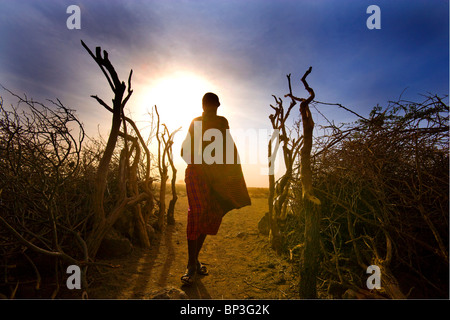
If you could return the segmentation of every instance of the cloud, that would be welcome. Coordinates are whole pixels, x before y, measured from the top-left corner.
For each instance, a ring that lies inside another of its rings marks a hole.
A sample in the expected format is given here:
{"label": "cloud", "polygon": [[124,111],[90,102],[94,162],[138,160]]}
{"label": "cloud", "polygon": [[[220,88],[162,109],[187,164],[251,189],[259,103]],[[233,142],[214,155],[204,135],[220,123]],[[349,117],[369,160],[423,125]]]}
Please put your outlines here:
{"label": "cloud", "polygon": [[67,8],[73,1],[3,0],[0,15],[0,80],[3,85],[42,98],[60,98],[72,103],[83,116],[98,122],[98,115],[103,112],[88,95],[97,94],[109,102],[111,92],[99,69],[81,46],[81,38],[93,49],[98,45],[107,51],[121,78],[125,79],[133,68],[133,85],[137,89],[181,69],[198,74],[220,87],[230,103],[234,104],[235,117],[247,125],[262,126],[266,121],[273,95],[282,96],[287,92],[286,74],[292,73],[294,93],[301,97],[306,94],[298,80],[310,65],[314,68],[308,80],[316,92],[317,99],[326,102],[339,102],[364,115],[375,105],[396,97],[408,86],[412,92],[425,91],[448,93],[448,3],[442,2],[433,3],[422,1],[379,1],[382,18],[382,30],[369,31],[366,27],[368,1],[235,1],[122,1],[116,0],[76,1],[81,9],[81,30],[66,29]]}
{"label": "cloud", "polygon": [[[310,65],[314,68],[307,81],[315,90],[317,100],[340,103],[365,116],[373,106],[397,98],[406,87],[412,96],[428,91],[440,94],[448,93],[449,66],[448,55],[448,2],[412,1],[377,1],[381,9],[382,30],[369,31],[366,27],[366,9],[371,1],[310,1],[268,0],[228,1],[98,0],[94,1],[48,0],[2,0],[0,18],[0,83],[16,92],[41,100],[59,98],[68,106],[77,110],[82,121],[90,128],[88,132],[95,136],[97,123],[107,130],[110,124],[110,114],[88,96],[95,93],[109,103],[112,93],[102,73],[80,44],[82,38],[93,51],[97,45],[106,50],[121,79],[125,80],[132,68],[134,93],[128,105],[132,109],[135,97],[153,83],[178,71],[185,71],[204,78],[220,90],[225,113],[234,129],[269,127],[268,115],[271,111],[272,94],[281,97],[288,91],[286,74],[292,74],[294,94],[301,97],[307,95],[299,80]],[[81,30],[66,29],[67,7],[75,3],[81,7]],[[349,115],[333,107],[322,107],[321,111],[337,123],[352,120]],[[317,125],[322,121],[316,111],[312,109]]]}

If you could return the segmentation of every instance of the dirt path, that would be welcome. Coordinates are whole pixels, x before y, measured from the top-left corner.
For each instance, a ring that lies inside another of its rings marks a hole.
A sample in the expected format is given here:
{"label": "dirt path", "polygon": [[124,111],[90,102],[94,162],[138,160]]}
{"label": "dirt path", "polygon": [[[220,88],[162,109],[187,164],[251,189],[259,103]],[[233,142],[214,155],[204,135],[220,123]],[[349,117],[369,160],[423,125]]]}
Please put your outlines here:
{"label": "dirt path", "polygon": [[194,285],[190,287],[182,286],[180,279],[185,270],[187,261],[186,225],[187,211],[187,196],[181,192],[177,201],[175,215],[176,225],[167,227],[159,240],[155,242],[150,250],[134,249],[130,255],[120,259],[102,260],[106,262],[121,266],[117,268],[99,268],[90,287],[89,298],[94,299],[147,299],[152,297],[154,293],[164,288],[175,288],[183,290],[189,299],[286,299],[297,298],[295,292],[295,281],[292,277],[292,266],[287,262],[276,255],[269,247],[267,237],[259,234],[257,227],[258,222],[267,210],[267,196],[259,189],[249,190],[252,198],[252,206],[232,211],[225,216],[218,234],[206,238],[199,260],[207,265],[210,274],[206,276],[198,276]]}

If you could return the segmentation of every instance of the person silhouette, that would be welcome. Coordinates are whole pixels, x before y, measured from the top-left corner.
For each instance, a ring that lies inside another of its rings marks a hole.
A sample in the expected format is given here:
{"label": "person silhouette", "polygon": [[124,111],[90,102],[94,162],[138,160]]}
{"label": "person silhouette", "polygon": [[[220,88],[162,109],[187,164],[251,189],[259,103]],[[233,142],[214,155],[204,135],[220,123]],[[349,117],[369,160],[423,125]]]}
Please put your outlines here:
{"label": "person silhouette", "polygon": [[189,206],[187,218],[187,227],[188,261],[186,270],[181,278],[182,284],[189,285],[193,283],[195,274],[207,275],[208,271],[205,265],[199,262],[198,257],[207,235],[216,235],[218,231],[224,215],[231,210],[240,208],[251,204],[236,147],[229,132],[229,125],[226,118],[217,115],[217,110],[220,105],[219,99],[216,94],[209,92],[202,97],[203,115],[192,120],[185,140],[182,145],[181,155],[186,162],[185,180]]}

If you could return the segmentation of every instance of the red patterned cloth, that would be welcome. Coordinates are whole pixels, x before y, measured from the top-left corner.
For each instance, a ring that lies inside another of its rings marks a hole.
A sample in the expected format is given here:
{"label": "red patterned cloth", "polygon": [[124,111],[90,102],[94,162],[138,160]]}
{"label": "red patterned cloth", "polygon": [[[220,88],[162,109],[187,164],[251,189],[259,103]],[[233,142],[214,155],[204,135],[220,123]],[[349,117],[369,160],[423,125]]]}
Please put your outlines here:
{"label": "red patterned cloth", "polygon": [[[187,231],[188,240],[196,240],[200,234],[216,235],[223,217],[229,211],[251,205],[251,201],[248,192],[240,163],[237,149],[229,133],[228,121],[223,117],[204,113],[202,117],[195,118],[190,125],[189,132],[183,144],[181,155],[188,164],[185,178],[187,194],[189,203]],[[205,163],[203,158],[204,150],[212,141],[204,141],[203,136],[208,129],[219,129],[223,138],[223,150],[216,150],[219,163]],[[195,145],[201,145],[201,163],[195,163],[194,150]],[[227,158],[227,145],[231,141],[233,154],[229,154],[231,161]],[[201,134],[195,134],[195,124],[201,121]],[[196,144],[193,138],[200,139]],[[223,158],[221,162],[220,152]],[[185,150],[187,155],[183,156]]]}
{"label": "red patterned cloth", "polygon": [[192,165],[188,165],[185,174],[185,180],[188,199],[189,204],[187,224],[187,240],[196,240],[201,234],[216,235],[221,223],[223,214],[223,210],[218,202],[214,199],[205,179],[201,173],[199,166]]}

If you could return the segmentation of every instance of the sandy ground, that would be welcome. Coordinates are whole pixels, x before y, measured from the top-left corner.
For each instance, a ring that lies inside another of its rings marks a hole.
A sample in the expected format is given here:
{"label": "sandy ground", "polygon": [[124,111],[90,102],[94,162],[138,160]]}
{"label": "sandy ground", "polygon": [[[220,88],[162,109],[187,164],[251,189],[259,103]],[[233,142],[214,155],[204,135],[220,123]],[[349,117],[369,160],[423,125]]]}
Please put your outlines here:
{"label": "sandy ground", "polygon": [[296,299],[297,280],[293,276],[293,266],[270,249],[268,238],[258,232],[258,222],[267,210],[267,197],[260,189],[250,190],[253,205],[229,212],[224,218],[218,234],[206,238],[199,260],[208,266],[209,275],[196,277],[195,283],[190,287],[183,286],[180,279],[186,268],[187,258],[186,226],[187,214],[187,196],[181,192],[177,201],[175,216],[176,224],[167,227],[157,240],[153,242],[151,249],[147,250],[135,248],[131,254],[119,259],[101,260],[119,266],[115,268],[97,267],[89,288],[89,299],[148,299],[163,288],[175,288],[183,291],[189,299]]}

